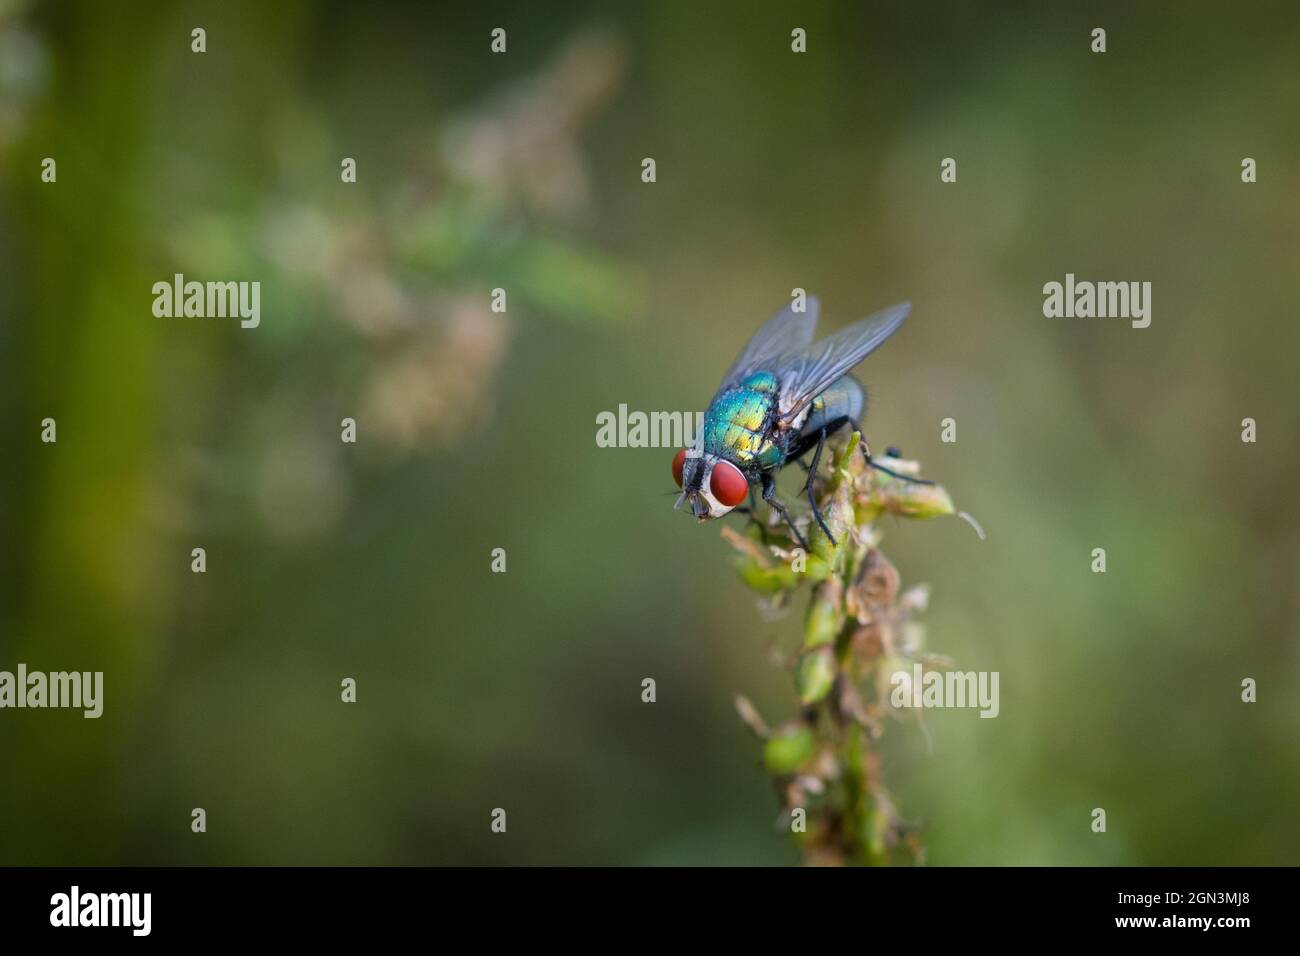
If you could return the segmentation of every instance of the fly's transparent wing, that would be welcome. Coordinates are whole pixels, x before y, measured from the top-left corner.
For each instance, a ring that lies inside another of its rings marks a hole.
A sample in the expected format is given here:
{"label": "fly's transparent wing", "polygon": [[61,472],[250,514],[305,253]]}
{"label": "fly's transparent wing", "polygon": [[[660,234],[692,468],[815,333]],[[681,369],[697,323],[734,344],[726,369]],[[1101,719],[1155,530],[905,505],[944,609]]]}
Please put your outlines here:
{"label": "fly's transparent wing", "polygon": [[816,296],[808,295],[805,300],[805,312],[796,312],[790,304],[771,318],[756,332],[724,376],[718,390],[720,394],[755,371],[776,371],[776,359],[803,354],[812,343],[819,310],[819,301]]}
{"label": "fly's transparent wing", "polygon": [[813,399],[858,364],[896,331],[910,312],[910,303],[900,303],[851,325],[808,348],[803,354],[783,362],[780,371],[783,383],[782,418],[790,421]]}

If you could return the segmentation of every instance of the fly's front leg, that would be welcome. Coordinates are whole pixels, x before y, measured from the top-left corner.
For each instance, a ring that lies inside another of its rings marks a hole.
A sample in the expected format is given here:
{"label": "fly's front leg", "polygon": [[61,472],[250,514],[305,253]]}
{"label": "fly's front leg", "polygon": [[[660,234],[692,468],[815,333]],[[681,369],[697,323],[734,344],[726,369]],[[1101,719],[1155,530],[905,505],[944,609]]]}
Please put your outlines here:
{"label": "fly's front leg", "polygon": [[749,490],[749,505],[745,508],[738,508],[734,509],[736,512],[746,514],[749,521],[755,524],[759,529],[761,542],[765,548],[768,544],[768,537],[765,522],[759,520],[757,516],[755,493],[755,486],[750,483]]}
{"label": "fly's front leg", "polygon": [[788,509],[776,496],[775,478],[768,472],[761,473],[763,499],[770,507],[781,515],[786,522],[798,543],[805,551],[809,551],[807,542],[799,532],[794,523]]}

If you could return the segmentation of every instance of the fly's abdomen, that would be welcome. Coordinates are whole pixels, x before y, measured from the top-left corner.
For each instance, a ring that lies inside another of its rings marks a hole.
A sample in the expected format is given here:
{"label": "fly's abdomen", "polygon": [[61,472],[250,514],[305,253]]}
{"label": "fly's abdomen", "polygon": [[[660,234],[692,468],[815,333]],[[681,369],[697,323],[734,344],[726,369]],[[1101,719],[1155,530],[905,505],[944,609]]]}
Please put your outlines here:
{"label": "fly's abdomen", "polygon": [[862,386],[852,376],[846,375],[835,382],[814,399],[810,406],[810,412],[799,432],[804,435],[813,434],[819,431],[824,427],[846,418],[860,422],[865,403],[865,393]]}

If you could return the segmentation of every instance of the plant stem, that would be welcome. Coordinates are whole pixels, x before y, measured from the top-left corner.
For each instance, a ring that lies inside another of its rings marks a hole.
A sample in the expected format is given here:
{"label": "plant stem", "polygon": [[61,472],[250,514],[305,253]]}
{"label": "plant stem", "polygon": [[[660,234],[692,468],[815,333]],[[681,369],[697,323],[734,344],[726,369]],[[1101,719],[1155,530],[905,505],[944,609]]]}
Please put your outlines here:
{"label": "plant stem", "polygon": [[[919,860],[920,842],[899,816],[884,784],[880,743],[884,730],[890,667],[919,650],[919,627],[909,619],[925,602],[919,591],[900,595],[900,576],[878,548],[879,534],[873,524],[885,513],[921,518],[955,513],[949,496],[941,487],[888,477],[870,468],[859,451],[859,437],[855,432],[836,455],[827,475],[813,475],[815,493],[833,539],[812,521],[808,522],[809,554],[802,554],[791,537],[772,544],[773,528],[764,536],[723,533],[741,554],[739,565],[743,580],[775,605],[785,605],[807,582],[812,584],[801,649],[793,665],[800,715],[770,731],[748,700],[737,699],[743,719],[766,740],[764,758],[807,864],[878,865]],[[904,474],[915,473],[915,463],[889,459],[889,467]],[[756,543],[764,539],[770,542],[766,551]],[[905,623],[910,643],[902,638]]]}

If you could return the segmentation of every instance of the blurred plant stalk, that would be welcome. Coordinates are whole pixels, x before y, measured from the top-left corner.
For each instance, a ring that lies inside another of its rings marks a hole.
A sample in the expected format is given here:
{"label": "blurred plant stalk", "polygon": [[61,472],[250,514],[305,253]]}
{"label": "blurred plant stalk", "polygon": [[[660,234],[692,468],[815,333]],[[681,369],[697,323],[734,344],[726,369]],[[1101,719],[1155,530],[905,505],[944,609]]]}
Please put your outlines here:
{"label": "blurred plant stalk", "polygon": [[[245,345],[273,367],[314,368],[312,375],[276,375],[274,387],[256,399],[257,428],[246,435],[248,474],[217,489],[209,486],[215,455],[196,448],[190,480],[206,498],[227,496],[226,487],[249,488],[265,528],[276,540],[299,541],[322,537],[341,519],[351,501],[354,472],[335,423],[347,414],[392,462],[428,449],[453,448],[488,425],[498,410],[499,373],[520,324],[542,318],[593,334],[638,316],[645,296],[640,270],[582,235],[598,210],[582,136],[617,92],[625,70],[626,46],[616,33],[595,28],[576,31],[538,68],[514,77],[444,118],[425,118],[401,167],[366,166],[356,182],[343,184],[338,161],[351,134],[289,94],[275,108],[274,185],[252,205],[186,210],[177,222],[160,225],[177,272],[263,276],[268,310],[278,316]],[[180,525],[192,511],[183,490],[175,495]],[[318,414],[327,381],[332,414]],[[203,434],[204,423],[186,422],[185,435]],[[225,416],[206,425],[225,428]]]}
{"label": "blurred plant stalk", "polygon": [[[899,573],[879,549],[878,520],[887,513],[916,519],[956,514],[950,496],[941,486],[900,480],[869,467],[858,450],[859,435],[855,432],[834,456],[829,474],[814,476],[814,490],[834,543],[813,520],[807,524],[808,555],[775,526],[752,524],[744,535],[728,528],[722,533],[740,554],[737,563],[742,579],[774,606],[787,605],[801,590],[810,589],[802,646],[790,664],[798,697],[798,717],[771,729],[745,697],[736,698],[740,717],[764,740],[763,761],[783,804],[783,824],[790,826],[809,865],[877,865],[921,861],[923,851],[916,828],[903,821],[884,783],[880,750],[889,705],[891,673],[912,668],[913,661],[940,667],[948,662],[922,653],[923,629],[913,618],[927,606],[928,590],[923,584],[902,592]],[[917,463],[885,457],[876,461],[901,474],[916,475]]]}

